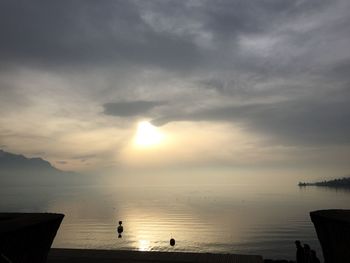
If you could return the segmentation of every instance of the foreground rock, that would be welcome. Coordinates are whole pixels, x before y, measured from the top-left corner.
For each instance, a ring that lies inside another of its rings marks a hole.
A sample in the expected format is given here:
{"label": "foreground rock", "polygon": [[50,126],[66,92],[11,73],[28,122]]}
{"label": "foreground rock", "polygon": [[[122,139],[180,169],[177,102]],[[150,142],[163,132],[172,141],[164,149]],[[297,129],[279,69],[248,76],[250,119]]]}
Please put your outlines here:
{"label": "foreground rock", "polygon": [[50,248],[64,215],[60,214],[38,213],[0,213],[0,262],[23,263],[42,263],[46,262],[48,253]]}
{"label": "foreground rock", "polygon": [[314,224],[323,252],[325,263],[341,263],[350,262],[350,210],[318,210],[310,213],[311,219]]}

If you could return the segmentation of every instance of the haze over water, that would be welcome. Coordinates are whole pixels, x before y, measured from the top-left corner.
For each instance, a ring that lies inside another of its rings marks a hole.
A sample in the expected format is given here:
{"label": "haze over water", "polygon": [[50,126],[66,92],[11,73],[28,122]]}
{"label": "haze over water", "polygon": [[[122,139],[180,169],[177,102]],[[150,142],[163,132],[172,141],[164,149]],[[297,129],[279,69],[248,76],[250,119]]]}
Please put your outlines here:
{"label": "haze over water", "polygon": [[[350,208],[350,191],[313,187],[299,188],[291,177],[276,182],[264,182],[256,176],[240,177],[209,175],[195,183],[183,180],[175,180],[170,184],[152,185],[157,176],[151,177],[149,183],[138,183],[134,180],[124,181],[124,185],[118,184],[118,180],[113,184],[48,187],[46,186],[29,188],[13,187],[1,190],[0,197],[1,210],[21,212],[31,211],[40,212],[60,212],[66,215],[53,245],[55,247],[79,248],[119,249],[170,251],[210,252],[225,253],[260,254],[267,258],[275,258],[294,259],[295,253],[294,240],[299,239],[316,250],[322,256],[314,228],[309,217],[309,211],[328,208]],[[119,239],[116,229],[119,220],[123,221],[124,231]],[[173,236],[176,240],[176,247],[170,247],[169,240]]]}

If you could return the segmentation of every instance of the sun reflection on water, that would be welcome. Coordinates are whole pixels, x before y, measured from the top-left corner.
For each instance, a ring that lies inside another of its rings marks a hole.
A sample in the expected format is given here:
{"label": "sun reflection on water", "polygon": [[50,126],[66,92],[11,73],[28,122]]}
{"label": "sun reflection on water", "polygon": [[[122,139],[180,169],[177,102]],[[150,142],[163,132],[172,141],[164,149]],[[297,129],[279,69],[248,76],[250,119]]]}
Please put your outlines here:
{"label": "sun reflection on water", "polygon": [[150,241],[148,240],[142,239],[138,241],[138,250],[141,251],[150,251]]}

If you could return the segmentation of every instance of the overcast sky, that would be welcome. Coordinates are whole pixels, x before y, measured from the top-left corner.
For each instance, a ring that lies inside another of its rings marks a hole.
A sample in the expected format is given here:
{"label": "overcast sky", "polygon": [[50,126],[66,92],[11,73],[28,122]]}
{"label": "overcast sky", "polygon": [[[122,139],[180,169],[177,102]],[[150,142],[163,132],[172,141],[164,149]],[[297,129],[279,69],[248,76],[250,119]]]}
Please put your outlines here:
{"label": "overcast sky", "polygon": [[[219,166],[292,169],[296,167],[310,171],[326,168],[342,175],[350,169],[350,0],[327,0],[187,1],[64,1],[32,1],[2,0],[0,4],[0,148],[7,151],[45,158],[58,168],[66,170],[94,170],[125,167],[188,167]],[[135,149],[132,144],[138,121],[149,120],[167,138],[165,142],[150,149]]]}

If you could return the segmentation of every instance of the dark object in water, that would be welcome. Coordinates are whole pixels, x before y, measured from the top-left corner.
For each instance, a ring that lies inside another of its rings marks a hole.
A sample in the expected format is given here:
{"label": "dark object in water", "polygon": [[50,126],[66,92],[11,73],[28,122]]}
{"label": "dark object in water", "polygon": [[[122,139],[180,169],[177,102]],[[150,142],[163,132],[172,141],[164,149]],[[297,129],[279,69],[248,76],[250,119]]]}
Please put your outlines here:
{"label": "dark object in water", "polygon": [[117,231],[120,235],[123,231],[122,221],[119,221],[119,226],[117,227]]}
{"label": "dark object in water", "polygon": [[117,227],[118,237],[118,238],[122,238],[122,235],[121,234],[123,231],[122,221],[119,221],[119,226]]}
{"label": "dark object in water", "polygon": [[321,244],[322,249],[325,263],[339,263],[350,262],[350,210],[335,210],[322,210],[310,212],[310,216],[316,230],[318,238]]}
{"label": "dark object in water", "polygon": [[0,262],[24,263],[31,262],[42,263],[46,262],[47,256],[58,229],[64,216],[63,214],[37,213],[0,213]]}
{"label": "dark object in water", "polygon": [[175,245],[175,240],[176,239],[172,238],[170,240],[170,245],[173,246]]}

